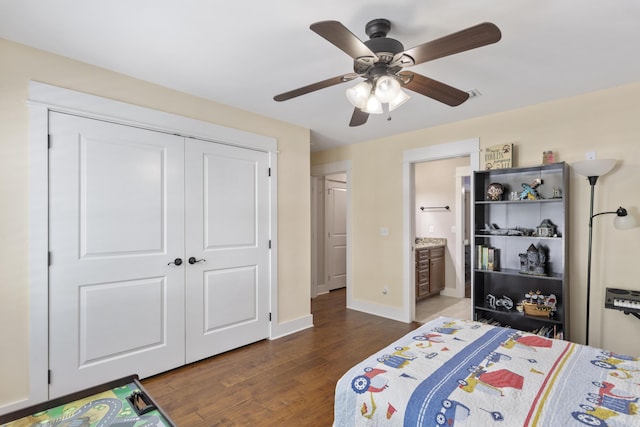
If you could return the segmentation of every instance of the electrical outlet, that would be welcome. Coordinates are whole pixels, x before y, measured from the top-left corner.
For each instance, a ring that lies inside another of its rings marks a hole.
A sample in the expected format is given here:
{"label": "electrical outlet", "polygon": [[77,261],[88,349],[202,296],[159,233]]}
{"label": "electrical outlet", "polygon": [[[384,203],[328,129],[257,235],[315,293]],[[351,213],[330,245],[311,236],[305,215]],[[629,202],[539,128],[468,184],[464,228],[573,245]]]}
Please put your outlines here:
{"label": "electrical outlet", "polygon": [[381,227],[380,230],[380,236],[381,236],[385,237],[389,235],[389,229],[386,227]]}
{"label": "electrical outlet", "polygon": [[435,226],[431,225],[429,227],[429,233],[433,233],[434,231],[434,227]]}
{"label": "electrical outlet", "polygon": [[587,152],[586,155],[586,160],[596,160],[596,152],[594,151],[590,152]]}
{"label": "electrical outlet", "polygon": [[388,293],[388,287],[386,286],[384,286],[382,293],[385,295],[389,294]]}

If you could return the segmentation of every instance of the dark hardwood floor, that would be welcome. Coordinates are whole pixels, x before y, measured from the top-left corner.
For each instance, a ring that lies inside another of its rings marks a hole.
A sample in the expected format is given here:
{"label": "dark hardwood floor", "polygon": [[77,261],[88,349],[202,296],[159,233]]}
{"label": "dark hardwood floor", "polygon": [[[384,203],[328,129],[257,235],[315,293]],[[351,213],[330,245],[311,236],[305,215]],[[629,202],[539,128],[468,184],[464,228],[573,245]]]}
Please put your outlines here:
{"label": "dark hardwood floor", "polygon": [[241,426],[331,426],[333,419],[333,399],[336,382],[351,366],[417,327],[418,323],[408,324],[345,309],[345,290],[341,289],[318,297],[311,302],[315,327],[272,341],[263,341],[198,362],[142,381],[143,385],[179,427]]}

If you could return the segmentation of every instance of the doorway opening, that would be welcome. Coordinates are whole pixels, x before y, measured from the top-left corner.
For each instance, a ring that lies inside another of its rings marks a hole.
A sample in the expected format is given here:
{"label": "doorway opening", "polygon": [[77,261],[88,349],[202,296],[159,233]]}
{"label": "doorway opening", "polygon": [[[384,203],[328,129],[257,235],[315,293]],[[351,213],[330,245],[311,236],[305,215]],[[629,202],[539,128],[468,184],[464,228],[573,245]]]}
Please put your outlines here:
{"label": "doorway opening", "polygon": [[[404,197],[404,221],[403,238],[404,280],[405,314],[407,321],[422,320],[416,318],[416,271],[415,250],[417,237],[446,237],[446,251],[448,256],[445,268],[445,285],[440,294],[450,297],[463,298],[465,293],[465,243],[469,242],[464,233],[465,225],[472,223],[471,211],[467,216],[465,206],[465,176],[471,176],[471,171],[479,169],[479,138],[405,151],[403,158],[403,176],[405,192]],[[420,164],[426,162],[425,167],[433,173],[427,180],[445,186],[437,177],[443,176],[443,172],[434,170],[443,165],[449,165],[448,175],[451,179],[447,193],[432,188],[431,193],[448,199],[422,200],[417,192],[419,186],[416,182],[420,174]],[[452,166],[448,164],[464,157],[463,165]],[[440,208],[433,210],[421,210],[420,206]],[[424,215],[428,211],[433,215]],[[471,316],[470,311],[465,317]]]}
{"label": "doorway opening", "polygon": [[451,317],[467,317],[467,303],[459,304],[464,296],[464,289],[458,286],[460,275],[464,284],[465,257],[459,257],[458,253],[468,245],[468,209],[465,202],[465,178],[470,179],[469,155],[414,163],[414,171],[415,205],[413,210],[415,214],[416,294],[415,320],[421,322],[431,319],[436,312],[446,309]]}
{"label": "doorway opening", "polygon": [[350,183],[351,165],[350,161],[315,166],[311,168],[311,278],[311,298],[335,289],[346,288],[346,304],[348,308],[351,300],[350,284],[351,258],[350,250],[351,246],[351,204]]}

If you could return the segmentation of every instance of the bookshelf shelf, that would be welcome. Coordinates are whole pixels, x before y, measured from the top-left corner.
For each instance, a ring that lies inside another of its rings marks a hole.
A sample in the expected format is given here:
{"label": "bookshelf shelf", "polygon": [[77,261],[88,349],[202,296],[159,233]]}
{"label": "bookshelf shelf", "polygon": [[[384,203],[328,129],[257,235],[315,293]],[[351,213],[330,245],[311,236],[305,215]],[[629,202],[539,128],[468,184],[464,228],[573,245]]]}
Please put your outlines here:
{"label": "bookshelf shelf", "polygon": [[493,309],[489,307],[475,307],[479,311],[483,311],[487,313],[491,316],[492,314],[505,315],[512,317],[516,319],[520,318],[530,320],[536,322],[541,322],[551,324],[562,325],[562,321],[556,319],[550,318],[539,317],[531,316],[514,311],[509,311]]}
{"label": "bookshelf shelf", "polygon": [[482,200],[475,202],[478,204],[489,204],[493,205],[506,204],[514,204],[523,205],[527,204],[532,205],[536,204],[553,203],[561,203],[563,200],[563,198],[552,198],[550,199],[528,200],[500,200],[496,201]]}
{"label": "bookshelf shelf", "polygon": [[505,275],[516,276],[520,278],[533,278],[537,280],[553,280],[564,281],[565,279],[562,275],[555,273],[548,274],[544,276],[538,275],[528,275],[519,271],[521,270],[511,269],[490,270],[482,269],[476,269],[475,272],[482,274],[490,274]]}

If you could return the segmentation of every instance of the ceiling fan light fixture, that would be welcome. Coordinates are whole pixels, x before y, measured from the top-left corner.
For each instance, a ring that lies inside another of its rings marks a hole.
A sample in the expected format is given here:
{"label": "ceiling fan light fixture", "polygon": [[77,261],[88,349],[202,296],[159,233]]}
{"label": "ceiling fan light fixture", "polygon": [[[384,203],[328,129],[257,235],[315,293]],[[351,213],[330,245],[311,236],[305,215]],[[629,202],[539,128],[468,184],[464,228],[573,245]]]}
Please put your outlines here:
{"label": "ceiling fan light fixture", "polygon": [[389,103],[389,111],[393,111],[402,105],[406,102],[411,98],[405,91],[401,90],[400,90],[397,96],[390,102]]}
{"label": "ceiling fan light fixture", "polygon": [[355,107],[360,109],[364,109],[370,96],[372,87],[371,83],[367,81],[362,81],[356,85],[346,90],[346,94],[347,98],[351,104]]}
{"label": "ceiling fan light fixture", "polygon": [[361,110],[366,113],[373,114],[382,114],[383,112],[382,104],[372,93],[368,98],[366,102],[366,105]]}
{"label": "ceiling fan light fixture", "polygon": [[376,98],[382,103],[389,103],[397,97],[401,89],[399,81],[393,77],[389,75],[385,75],[378,78],[376,82],[375,93]]}
{"label": "ceiling fan light fixture", "polygon": [[280,102],[362,77],[366,82],[347,89],[346,96],[355,108],[349,126],[359,126],[365,124],[369,113],[377,114],[396,109],[409,98],[407,94],[400,95],[402,87],[453,107],[457,106],[466,101],[472,94],[466,92],[415,72],[406,72],[402,69],[498,42],[503,34],[494,23],[484,22],[419,45],[406,50],[401,42],[387,36],[392,24],[386,19],[375,19],[367,23],[365,30],[370,40],[362,41],[340,22],[333,20],[318,21],[310,25],[311,30],[341,50],[353,59],[353,72],[330,78],[273,96],[274,100]]}

